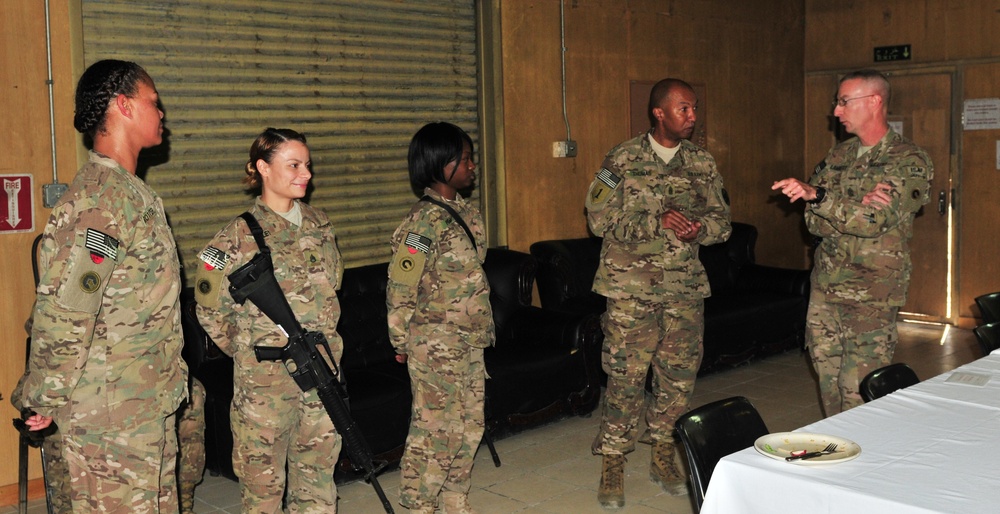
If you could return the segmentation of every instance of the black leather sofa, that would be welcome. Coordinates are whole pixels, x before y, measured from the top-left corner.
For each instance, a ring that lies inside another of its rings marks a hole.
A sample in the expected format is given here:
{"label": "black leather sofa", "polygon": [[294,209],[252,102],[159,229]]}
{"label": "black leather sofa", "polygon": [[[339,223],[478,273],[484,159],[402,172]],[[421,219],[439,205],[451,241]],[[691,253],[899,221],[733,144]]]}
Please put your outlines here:
{"label": "black leather sofa", "polygon": [[[748,362],[753,359],[802,346],[809,292],[809,271],[756,265],[754,252],[758,231],[751,225],[734,221],[732,235],[726,242],[700,248],[699,257],[706,269],[712,293],[705,303],[704,356],[699,374]],[[599,259],[602,240],[596,237],[535,242],[529,249],[538,262],[537,284],[540,302],[544,308],[580,314],[601,314],[606,308],[606,299],[591,290]]]}
{"label": "black leather sofa", "polygon": [[[572,415],[588,415],[599,402],[600,386],[596,363],[600,358],[600,325],[595,315],[552,311],[530,305],[536,264],[532,255],[504,249],[489,249],[484,268],[491,286],[491,301],[497,333],[496,345],[485,350],[486,369],[491,378],[487,383],[487,422],[490,435],[497,438]],[[411,395],[407,367],[394,361],[395,353],[388,340],[385,298],[387,263],[346,269],[339,294],[342,312],[337,331],[345,341],[341,367],[346,382],[352,416],[377,458],[396,466],[402,453],[409,422]],[[186,356],[193,374],[204,383],[208,396],[206,404],[206,437],[207,467],[211,472],[235,478],[231,464],[232,437],[229,425],[229,405],[232,398],[232,360],[219,351],[196,322],[193,295],[188,291],[183,300]],[[343,451],[335,475],[340,483],[358,477]]]}

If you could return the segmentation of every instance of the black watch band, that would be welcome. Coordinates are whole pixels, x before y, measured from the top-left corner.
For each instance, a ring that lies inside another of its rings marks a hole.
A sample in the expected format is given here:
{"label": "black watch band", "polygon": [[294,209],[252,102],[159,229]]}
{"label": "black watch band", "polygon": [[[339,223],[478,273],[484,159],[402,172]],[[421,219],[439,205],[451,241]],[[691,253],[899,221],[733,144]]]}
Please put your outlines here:
{"label": "black watch band", "polygon": [[812,204],[818,204],[822,202],[825,198],[826,194],[826,189],[822,187],[816,187],[816,193],[815,198],[811,200],[807,200],[807,203]]}

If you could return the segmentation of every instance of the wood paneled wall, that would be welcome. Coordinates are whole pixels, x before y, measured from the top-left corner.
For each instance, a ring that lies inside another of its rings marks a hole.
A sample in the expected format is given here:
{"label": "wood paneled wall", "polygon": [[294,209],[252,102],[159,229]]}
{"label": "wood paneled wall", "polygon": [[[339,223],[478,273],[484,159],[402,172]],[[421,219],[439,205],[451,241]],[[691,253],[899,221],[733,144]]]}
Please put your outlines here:
{"label": "wood paneled wall", "polygon": [[[805,71],[808,76],[867,67],[888,71],[941,70],[952,72],[957,82],[953,88],[953,116],[960,116],[962,103],[969,99],[1000,97],[1000,38],[994,37],[1000,30],[1000,3],[995,0],[926,0],[919,2],[904,0],[857,0],[853,1],[805,0]],[[954,309],[962,326],[974,325],[978,311],[974,306],[974,298],[981,294],[1000,290],[1000,239],[996,235],[996,220],[1000,218],[1000,172],[996,165],[1000,130],[963,131],[959,120],[953,120],[952,154],[952,186],[955,192],[956,217],[953,225]],[[909,61],[874,64],[873,59],[874,46],[911,44],[912,55]]]}
{"label": "wood paneled wall", "polygon": [[[24,369],[26,334],[23,327],[30,313],[34,296],[34,286],[30,256],[32,240],[45,226],[51,209],[43,208],[42,185],[52,182],[52,168],[44,1],[38,0],[4,0],[0,13],[0,53],[3,65],[0,70],[0,133],[4,134],[6,155],[0,162],[0,174],[33,175],[34,219],[35,231],[30,233],[0,233],[0,356],[0,420],[4,421],[0,437],[0,505],[16,503],[17,459],[17,435],[8,422],[16,413],[9,401],[11,393]],[[70,23],[73,2],[51,2],[53,77],[55,117],[59,182],[70,182],[77,168],[79,140],[73,128],[73,98],[76,78],[73,73],[71,41],[77,37],[79,24]],[[31,474],[32,478],[41,476],[37,451],[32,451]]]}
{"label": "wood paneled wall", "polygon": [[501,3],[507,221],[507,241],[513,249],[525,251],[535,241],[588,235],[584,211],[585,192],[609,149],[633,135],[629,133],[629,81],[653,81],[673,76],[704,87],[708,129],[708,150],[715,156],[731,198],[733,219],[754,224],[761,230],[756,257],[764,264],[805,267],[800,209],[791,208],[770,193],[771,182],[789,176],[803,176],[803,14],[801,2],[778,0],[684,2],[669,0],[565,0],[566,100],[571,133],[580,151],[576,158],[552,158],[551,144],[567,137],[562,111],[559,2],[551,0],[507,0]]}

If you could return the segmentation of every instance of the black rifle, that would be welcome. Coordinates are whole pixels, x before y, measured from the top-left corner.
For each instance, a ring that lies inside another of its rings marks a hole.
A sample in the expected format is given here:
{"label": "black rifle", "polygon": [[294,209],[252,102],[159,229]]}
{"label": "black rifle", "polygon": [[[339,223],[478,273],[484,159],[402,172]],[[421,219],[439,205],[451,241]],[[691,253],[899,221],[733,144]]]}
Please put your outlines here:
{"label": "black rifle", "polygon": [[335,368],[336,364],[324,335],[320,332],[304,331],[294,315],[281,289],[274,276],[270,250],[264,243],[262,231],[254,218],[248,213],[243,214],[256,239],[260,252],[249,262],[229,275],[230,285],[229,290],[233,300],[242,305],[248,299],[283,330],[288,337],[288,343],[282,347],[255,346],[254,351],[258,361],[282,361],[290,375],[303,392],[315,389],[343,441],[352,465],[364,471],[364,479],[373,486],[387,514],[395,514],[376,477],[385,466],[384,462],[375,465],[371,450],[350,414],[346,401],[348,396],[339,377],[339,370],[330,368],[319,349],[323,349]]}

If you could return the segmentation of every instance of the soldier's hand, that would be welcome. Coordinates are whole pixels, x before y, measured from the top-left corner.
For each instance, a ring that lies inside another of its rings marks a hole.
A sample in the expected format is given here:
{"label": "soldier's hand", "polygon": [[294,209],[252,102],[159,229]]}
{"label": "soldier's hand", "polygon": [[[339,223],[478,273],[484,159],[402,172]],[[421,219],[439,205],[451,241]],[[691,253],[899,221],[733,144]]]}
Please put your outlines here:
{"label": "soldier's hand", "polygon": [[407,358],[408,358],[407,354],[396,354],[395,356],[395,360],[399,363],[404,364],[407,362]]}
{"label": "soldier's hand", "polygon": [[678,239],[685,242],[690,242],[697,238],[701,226],[701,222],[693,222],[688,219],[681,212],[671,209],[661,215],[661,223],[662,227],[673,231]]}
{"label": "soldier's hand", "polygon": [[780,192],[789,198],[790,202],[794,202],[800,199],[807,201],[816,199],[816,188],[800,180],[793,178],[787,178],[773,183],[771,190],[780,190]]}
{"label": "soldier's hand", "polygon": [[884,182],[880,182],[868,193],[863,197],[862,204],[867,206],[871,206],[877,210],[880,210],[891,203],[892,199],[890,195],[893,188],[890,184]]}
{"label": "soldier's hand", "polygon": [[24,421],[27,426],[29,431],[38,431],[47,428],[52,422],[52,418],[38,414],[34,414],[25,419]]}

